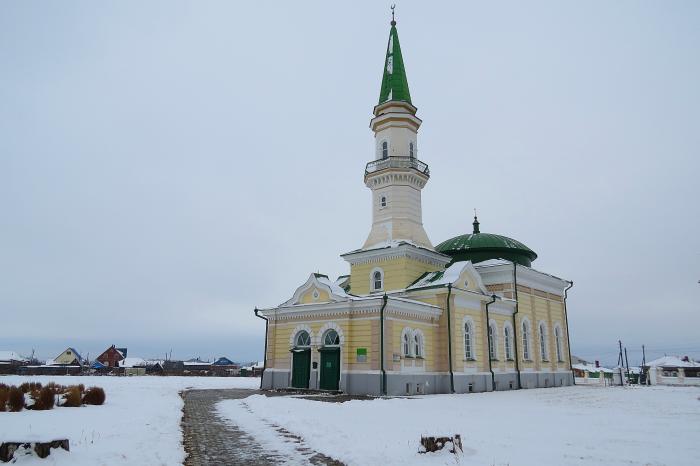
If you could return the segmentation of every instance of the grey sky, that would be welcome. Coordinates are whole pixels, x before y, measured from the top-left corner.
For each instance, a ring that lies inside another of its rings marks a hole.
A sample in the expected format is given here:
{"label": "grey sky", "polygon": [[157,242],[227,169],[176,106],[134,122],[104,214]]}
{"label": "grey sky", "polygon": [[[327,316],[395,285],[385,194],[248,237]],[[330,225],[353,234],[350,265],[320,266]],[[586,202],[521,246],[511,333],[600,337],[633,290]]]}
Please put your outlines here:
{"label": "grey sky", "polygon": [[[332,6],[324,2],[5,2],[0,3],[0,347],[51,357],[70,344],[94,355],[112,343],[129,347],[132,355],[158,356],[171,348],[178,357],[226,355],[244,361],[262,356],[264,324],[252,315],[253,306],[268,307],[286,300],[313,270],[336,276],[349,270],[339,254],[361,246],[370,227],[370,194],[362,182],[364,164],[373,157],[373,142],[368,123],[378,96],[389,24],[388,2],[356,2]],[[618,337],[633,351],[645,342],[652,351],[700,355],[700,265],[698,188],[700,133],[700,2],[401,2],[397,7],[397,21],[412,97],[424,122],[419,137],[420,158],[430,165],[432,177],[423,196],[424,224],[433,244],[471,229],[472,209],[478,208],[483,231],[511,235],[540,254],[533,267],[575,281],[568,301],[573,353],[614,362]]]}

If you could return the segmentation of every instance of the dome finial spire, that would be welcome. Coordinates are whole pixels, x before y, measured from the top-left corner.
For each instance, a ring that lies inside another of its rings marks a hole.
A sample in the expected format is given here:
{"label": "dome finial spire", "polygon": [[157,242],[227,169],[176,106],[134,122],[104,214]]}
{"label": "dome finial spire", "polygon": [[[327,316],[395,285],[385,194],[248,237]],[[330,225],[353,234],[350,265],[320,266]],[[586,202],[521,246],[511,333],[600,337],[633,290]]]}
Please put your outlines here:
{"label": "dome finial spire", "polygon": [[474,215],[473,230],[473,234],[479,234],[480,232],[479,226],[480,224],[477,217],[477,212],[475,207],[474,210]]}
{"label": "dome finial spire", "polygon": [[395,16],[395,4],[392,4],[391,9],[392,18],[391,25],[394,26],[396,25]]}

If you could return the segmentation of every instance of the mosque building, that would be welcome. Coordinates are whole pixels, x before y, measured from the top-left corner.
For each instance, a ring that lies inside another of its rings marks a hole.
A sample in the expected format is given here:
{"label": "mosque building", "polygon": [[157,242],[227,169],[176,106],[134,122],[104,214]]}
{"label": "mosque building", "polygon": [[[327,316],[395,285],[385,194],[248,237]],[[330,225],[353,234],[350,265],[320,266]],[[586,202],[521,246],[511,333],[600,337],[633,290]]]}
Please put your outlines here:
{"label": "mosque building", "polygon": [[566,304],[567,292],[573,283],[531,268],[537,254],[521,242],[505,236],[483,232],[475,215],[472,231],[433,246],[422,224],[421,192],[432,175],[427,164],[419,159],[417,135],[422,122],[416,115],[417,109],[412,103],[395,21],[392,17],[379,100],[370,123],[376,143],[373,160],[367,163],[363,180],[372,193],[372,226],[363,246],[340,256],[350,264],[350,274],[334,280],[320,273],[312,273],[286,303],[254,312],[266,321],[265,362],[261,385],[264,389],[287,388],[336,390],[351,394],[392,395],[475,392],[572,385]]}

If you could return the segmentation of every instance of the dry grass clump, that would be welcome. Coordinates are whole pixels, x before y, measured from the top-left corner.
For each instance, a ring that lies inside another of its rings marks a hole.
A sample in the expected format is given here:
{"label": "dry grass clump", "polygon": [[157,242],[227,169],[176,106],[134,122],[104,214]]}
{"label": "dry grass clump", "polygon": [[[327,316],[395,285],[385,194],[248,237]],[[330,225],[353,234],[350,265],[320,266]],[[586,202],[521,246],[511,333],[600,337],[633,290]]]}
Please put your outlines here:
{"label": "dry grass clump", "polygon": [[82,404],[82,397],[80,389],[78,386],[71,386],[64,392],[63,397],[63,404],[60,406],[69,407],[80,407]]}
{"label": "dry grass clump", "polygon": [[9,387],[4,384],[0,384],[0,412],[4,412],[6,410],[6,406],[9,396]]}
{"label": "dry grass clump", "polygon": [[32,408],[36,410],[49,410],[53,408],[55,404],[55,395],[54,391],[51,387],[45,386],[38,391],[38,396],[34,397],[35,403]]}
{"label": "dry grass clump", "polygon": [[9,389],[7,404],[8,407],[11,412],[17,412],[21,411],[24,407],[25,403],[24,394],[20,388],[14,386]]}
{"label": "dry grass clump", "polygon": [[83,396],[83,403],[91,405],[101,405],[105,402],[106,397],[105,393],[103,389],[99,387],[89,387],[85,392]]}

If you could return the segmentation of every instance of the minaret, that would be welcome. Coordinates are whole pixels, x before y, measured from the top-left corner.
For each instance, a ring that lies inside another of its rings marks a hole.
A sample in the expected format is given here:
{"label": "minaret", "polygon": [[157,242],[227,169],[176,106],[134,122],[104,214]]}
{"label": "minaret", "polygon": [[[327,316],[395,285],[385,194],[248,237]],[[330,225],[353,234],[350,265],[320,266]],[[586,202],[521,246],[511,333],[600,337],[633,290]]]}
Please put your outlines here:
{"label": "minaret", "polygon": [[342,255],[351,265],[350,291],[355,294],[371,294],[403,289],[411,284],[424,272],[442,270],[451,258],[435,251],[423,227],[422,220],[421,193],[430,176],[428,165],[418,159],[417,133],[421,122],[412,103],[393,12],[379,99],[370,126],[375,136],[375,156],[366,166],[364,177],[365,185],[372,191],[372,224],[370,232],[362,248]]}
{"label": "minaret", "polygon": [[369,248],[384,243],[399,241],[407,241],[429,249],[433,247],[422,225],[421,191],[429,179],[429,170],[427,165],[418,159],[417,133],[422,121],[415,116],[417,109],[412,104],[395,21],[392,13],[392,18],[378,105],[374,106],[374,116],[369,125],[375,135],[375,160],[367,164],[364,179],[366,186],[372,190],[372,228],[363,248]]}

